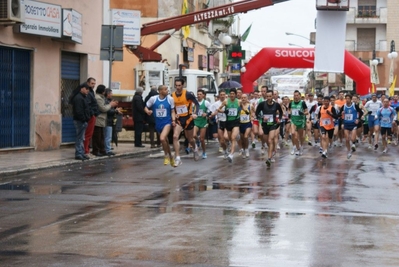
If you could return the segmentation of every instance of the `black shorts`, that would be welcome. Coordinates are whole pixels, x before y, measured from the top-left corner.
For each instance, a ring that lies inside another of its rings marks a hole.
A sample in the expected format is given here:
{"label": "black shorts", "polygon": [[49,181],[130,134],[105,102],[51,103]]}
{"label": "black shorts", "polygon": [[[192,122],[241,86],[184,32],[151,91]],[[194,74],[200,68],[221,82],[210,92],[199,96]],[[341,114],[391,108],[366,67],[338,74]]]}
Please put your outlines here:
{"label": "black shorts", "polygon": [[322,135],[323,135],[327,134],[329,139],[332,139],[334,134],[334,129],[328,130],[327,131],[324,127],[320,127],[320,131]]}
{"label": "black shorts", "polygon": [[315,129],[320,129],[319,123],[317,120],[314,124],[312,121],[312,128]]}
{"label": "black shorts", "polygon": [[232,128],[238,127],[239,129],[240,125],[240,121],[239,119],[235,119],[237,120],[226,121],[226,129],[229,133],[230,132],[234,129]]}
{"label": "black shorts", "polygon": [[381,134],[382,135],[392,136],[392,132],[391,128],[383,127],[382,126],[380,130]]}
{"label": "black shorts", "polygon": [[399,126],[399,120],[395,120],[396,125]]}
{"label": "black shorts", "polygon": [[368,124],[363,124],[363,133],[364,135],[368,135],[369,131],[369,128]]}
{"label": "black shorts", "polygon": [[185,130],[192,130],[194,127],[194,121],[191,116],[190,114],[189,116],[179,117],[177,120],[177,124],[178,124]]}
{"label": "black shorts", "polygon": [[357,125],[356,125],[358,129],[362,127],[363,125],[363,121],[361,120],[360,119]]}
{"label": "black shorts", "polygon": [[262,123],[262,128],[264,135],[268,135],[270,132],[271,131],[276,130],[278,129],[278,125],[276,124],[271,125],[263,124]]}
{"label": "black shorts", "polygon": [[226,121],[219,121],[219,129],[223,131],[226,129]]}

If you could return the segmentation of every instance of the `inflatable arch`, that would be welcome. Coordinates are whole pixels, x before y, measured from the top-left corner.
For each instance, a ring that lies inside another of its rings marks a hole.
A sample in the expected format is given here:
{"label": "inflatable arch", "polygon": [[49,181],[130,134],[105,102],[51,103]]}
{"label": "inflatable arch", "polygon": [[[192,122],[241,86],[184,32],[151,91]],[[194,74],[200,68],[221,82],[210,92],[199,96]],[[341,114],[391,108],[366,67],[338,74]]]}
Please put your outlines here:
{"label": "inflatable arch", "polygon": [[[241,73],[241,82],[244,92],[248,93],[253,91],[253,83],[268,70],[273,67],[276,68],[314,68],[314,48],[262,48],[245,66],[245,71]],[[370,85],[370,68],[357,58],[347,51],[345,51],[344,66],[344,73],[356,82],[356,92],[360,95],[365,95],[369,93]]]}

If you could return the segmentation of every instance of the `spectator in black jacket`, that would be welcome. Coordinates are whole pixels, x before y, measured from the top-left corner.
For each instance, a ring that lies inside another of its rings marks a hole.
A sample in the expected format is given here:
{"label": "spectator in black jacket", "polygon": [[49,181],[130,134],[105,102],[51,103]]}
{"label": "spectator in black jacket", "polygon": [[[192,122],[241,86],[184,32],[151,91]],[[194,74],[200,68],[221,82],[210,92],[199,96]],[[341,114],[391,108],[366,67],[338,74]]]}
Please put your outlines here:
{"label": "spectator in black jacket", "polygon": [[86,99],[89,92],[89,88],[87,84],[87,83],[80,84],[75,91],[80,91],[74,95],[70,100],[70,102],[73,106],[73,117],[74,123],[76,130],[75,153],[75,159],[82,160],[89,159],[89,157],[85,155],[84,144],[85,131],[86,131],[89,121],[91,117],[91,113],[89,105]]}
{"label": "spectator in black jacket", "polygon": [[134,123],[135,135],[134,141],[135,143],[135,147],[145,147],[142,143],[142,134],[144,129],[144,125],[145,119],[146,114],[144,110],[144,102],[142,96],[143,92],[143,88],[141,87],[137,87],[136,90],[135,94],[132,100],[132,114]]}
{"label": "spectator in black jacket", "polygon": [[[156,148],[156,144],[158,148],[159,147],[161,146],[160,143],[160,134],[157,132],[155,131],[155,121],[154,115],[147,115],[146,113],[146,118],[145,120],[148,124],[149,132],[149,136],[150,140],[151,148]],[[149,99],[153,96],[158,94],[156,86],[152,86],[151,89],[151,90],[144,100],[145,104],[146,104]],[[157,136],[157,141],[155,146],[155,143],[154,136],[156,132]]]}

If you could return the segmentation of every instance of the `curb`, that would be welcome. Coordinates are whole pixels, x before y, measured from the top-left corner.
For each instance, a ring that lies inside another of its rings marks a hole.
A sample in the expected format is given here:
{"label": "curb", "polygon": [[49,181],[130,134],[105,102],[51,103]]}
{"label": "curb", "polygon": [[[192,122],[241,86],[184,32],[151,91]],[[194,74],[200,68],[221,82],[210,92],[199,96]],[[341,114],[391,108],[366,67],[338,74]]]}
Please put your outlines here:
{"label": "curb", "polygon": [[2,178],[10,177],[10,176],[24,173],[32,171],[42,170],[51,168],[56,167],[60,167],[73,165],[81,163],[88,162],[99,161],[108,159],[113,158],[135,155],[139,155],[146,154],[153,150],[148,149],[140,151],[122,152],[117,154],[113,156],[107,157],[95,157],[89,160],[83,161],[72,159],[66,159],[41,163],[33,164],[29,166],[25,166],[18,169],[0,171],[0,182]]}

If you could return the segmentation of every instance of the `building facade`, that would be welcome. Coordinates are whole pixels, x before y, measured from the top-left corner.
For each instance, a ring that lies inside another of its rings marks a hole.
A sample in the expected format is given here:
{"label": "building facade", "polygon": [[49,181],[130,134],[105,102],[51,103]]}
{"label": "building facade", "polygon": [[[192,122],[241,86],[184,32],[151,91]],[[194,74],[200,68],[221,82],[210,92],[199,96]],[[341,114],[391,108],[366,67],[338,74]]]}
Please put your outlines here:
{"label": "building facade", "polygon": [[394,76],[399,74],[398,65],[398,58],[390,59],[388,56],[392,49],[395,50],[391,45],[399,42],[399,32],[397,29],[399,21],[398,13],[399,11],[399,2],[395,0],[350,0],[350,9],[347,14],[346,43],[346,49],[351,52],[367,64],[375,57],[378,61],[377,69],[380,82],[376,83],[377,92],[381,93],[385,93],[387,88],[391,86],[389,78],[391,62],[393,60],[393,70]]}
{"label": "building facade", "polygon": [[[97,78],[97,84],[102,83],[103,70],[99,55],[103,4],[95,0],[78,1],[68,0],[45,0],[40,2],[28,0],[19,1],[22,17],[21,22],[13,23],[19,18],[5,19],[7,12],[5,5],[0,7],[2,16],[0,27],[0,112],[1,116],[0,125],[0,150],[27,148],[33,148],[37,150],[45,150],[58,149],[63,144],[74,142],[75,132],[73,124],[71,107],[68,103],[68,96],[75,87],[89,77]],[[15,1],[8,0],[7,5]]]}

